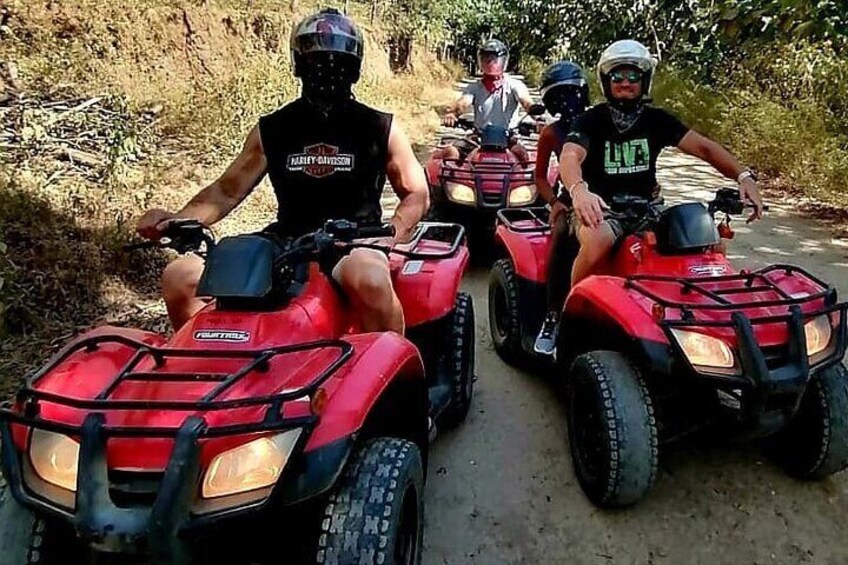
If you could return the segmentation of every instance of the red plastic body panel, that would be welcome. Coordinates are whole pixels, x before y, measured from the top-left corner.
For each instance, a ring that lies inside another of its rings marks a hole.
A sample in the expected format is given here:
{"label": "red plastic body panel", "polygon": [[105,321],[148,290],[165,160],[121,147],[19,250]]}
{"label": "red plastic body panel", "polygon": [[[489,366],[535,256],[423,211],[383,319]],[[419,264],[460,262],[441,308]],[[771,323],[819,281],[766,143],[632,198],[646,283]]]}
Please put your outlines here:
{"label": "red plastic body panel", "polygon": [[[394,288],[403,307],[406,326],[411,327],[444,317],[453,309],[462,275],[466,268],[469,258],[468,249],[463,244],[451,258],[437,260],[409,260],[398,255],[391,255],[390,260]],[[436,253],[445,251],[450,244],[438,242],[423,242],[416,249],[423,253]]]}
{"label": "red plastic body panel", "polygon": [[[624,239],[608,261],[598,266],[596,273],[577,284],[570,293],[565,305],[564,316],[576,320],[589,320],[602,327],[612,323],[630,336],[661,343],[668,341],[654,314],[654,300],[639,290],[625,287],[625,278],[636,275],[652,275],[685,279],[698,279],[707,290],[735,290],[723,297],[740,307],[725,309],[694,309],[694,320],[708,322],[729,322],[734,311],[741,312],[751,319],[788,315],[788,305],[762,307],[758,303],[781,300],[781,295],[773,290],[744,291],[742,280],[718,280],[710,284],[709,279],[738,274],[723,253],[713,251],[683,255],[663,255],[657,252],[652,236],[643,237],[632,235]],[[549,231],[519,232],[499,223],[496,230],[496,242],[504,247],[520,277],[539,283],[546,283],[551,238]],[[716,302],[703,294],[689,290],[678,282],[641,280],[639,286],[666,302],[689,306],[715,306]],[[802,275],[777,270],[767,273],[767,279],[787,295],[794,297],[808,296],[824,290],[819,284]],[[757,342],[763,347],[786,343],[788,328],[784,322],[758,324],[753,327]],[[705,327],[700,331],[718,337],[735,346],[735,331],[729,325],[724,327]],[[804,302],[800,305],[803,313],[816,311],[824,306],[824,298]],[[681,320],[683,309],[668,307],[663,310],[664,320]],[[532,228],[538,226],[530,219],[514,222],[513,226]]]}
{"label": "red plastic body panel", "polygon": [[501,223],[497,225],[495,235],[496,245],[504,248],[511,259],[518,276],[531,281],[541,283],[546,283],[551,240],[550,231],[540,232],[516,232]]}
{"label": "red plastic body panel", "polygon": [[387,386],[396,379],[425,379],[423,363],[417,350],[409,341],[394,333],[350,335],[346,340],[354,346],[356,353],[323,388],[328,394],[329,401],[319,425],[313,433],[306,448],[308,451],[349,435],[359,429],[365,421],[373,406]]}
{"label": "red plastic body panel", "polygon": [[[634,235],[625,239],[617,251],[606,264],[599,266],[597,274],[584,279],[573,288],[566,302],[565,315],[570,318],[589,319],[601,322],[613,322],[630,336],[653,341],[668,342],[653,314],[654,300],[633,288],[625,288],[625,278],[632,275],[657,275],[701,280],[707,290],[737,290],[742,292],[722,296],[740,307],[727,309],[693,309],[694,321],[713,322],[729,322],[733,312],[742,312],[750,319],[789,315],[789,306],[761,306],[757,303],[778,300],[782,297],[773,290],[744,292],[744,281],[740,279],[708,282],[710,278],[737,274],[724,255],[718,252],[670,256],[657,254],[656,247],[647,240]],[[665,301],[685,306],[716,306],[715,301],[676,282],[641,280],[638,285]],[[804,276],[777,270],[766,275],[768,280],[790,296],[806,296],[822,291],[822,287]],[[754,327],[755,338],[762,347],[786,343],[788,329],[785,323],[777,322],[772,324],[759,324]],[[735,347],[736,338],[731,326],[721,327],[704,327],[698,331],[721,338]],[[665,320],[682,320],[683,308],[666,307],[662,312]],[[802,312],[810,312],[823,308],[824,298],[802,303]]]}
{"label": "red plastic body panel", "polygon": [[[255,351],[322,340],[342,339],[354,347],[351,357],[320,387],[327,393],[327,403],[306,447],[310,451],[353,433],[362,425],[379,396],[395,379],[425,379],[423,363],[414,344],[393,332],[360,334],[355,314],[328,279],[314,265],[303,293],[276,312],[218,312],[214,302],[200,312],[169,340],[152,333],[105,326],[81,335],[79,339],[105,334],[119,334],[156,347],[195,350],[244,350]],[[421,261],[419,268],[403,270],[406,260],[394,254],[391,258],[393,277],[410,326],[445,316],[453,307],[458,285],[469,256],[464,246],[451,258]],[[107,342],[92,351],[79,349],[36,383],[37,389],[75,399],[94,400],[122,370],[138,349],[121,343]],[[341,352],[337,346],[278,354],[270,359],[266,371],[253,370],[220,395],[219,400],[261,397],[304,388],[339,359]],[[178,428],[189,415],[200,414],[210,427],[262,421],[267,405],[216,410],[104,410],[107,426]],[[109,468],[161,470],[166,466],[173,446],[173,439],[115,437],[109,440],[107,453]],[[108,398],[119,400],[197,401],[214,389],[218,382],[160,382],[124,380]],[[170,357],[160,368],[148,357],[132,371],[136,373],[226,374],[236,372],[250,361],[246,359],[195,357]],[[47,420],[80,426],[87,415],[87,411],[41,400],[40,417]],[[207,465],[216,454],[246,442],[246,435],[202,439],[202,464]],[[243,343],[200,340],[195,333],[204,330],[233,331],[247,337]],[[283,403],[282,410],[287,417],[310,416],[310,398],[304,397]],[[12,425],[13,437],[19,449],[26,451],[28,429],[20,425]],[[422,252],[445,251],[447,243],[424,241],[415,250]]]}

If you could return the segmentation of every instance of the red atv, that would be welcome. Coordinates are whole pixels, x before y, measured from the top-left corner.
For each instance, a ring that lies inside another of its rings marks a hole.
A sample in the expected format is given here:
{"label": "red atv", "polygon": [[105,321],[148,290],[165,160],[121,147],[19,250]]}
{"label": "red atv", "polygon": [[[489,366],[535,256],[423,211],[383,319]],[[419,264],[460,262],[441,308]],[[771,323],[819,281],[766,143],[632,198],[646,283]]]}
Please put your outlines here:
{"label": "red atv", "polygon": [[423,224],[410,243],[390,251],[392,274],[409,327],[407,338],[394,333],[361,333],[349,307],[321,266],[330,254],[379,245],[355,240],[389,235],[391,228],[359,228],[347,221],[328,222],[324,229],[280,245],[261,235],[228,236],[217,244],[200,223],[186,221],[171,225],[164,241],[173,249],[205,255],[206,265],[197,294],[215,298],[170,339],[140,330],[105,327],[80,335],[27,381],[12,404],[0,410],[4,484],[0,485],[0,563],[80,563],[114,556],[114,563],[263,562],[287,562],[416,564],[421,560],[423,484],[433,423],[456,424],[465,418],[472,398],[474,363],[474,313],[471,298],[457,289],[468,258],[461,225]]}
{"label": "red atv", "polygon": [[[537,204],[537,193],[534,180],[536,149],[534,135],[537,124],[523,121],[518,125],[519,141],[528,151],[530,161],[524,166],[509,148],[510,130],[489,124],[483,131],[476,131],[473,121],[460,119],[456,126],[475,133],[461,140],[476,146],[465,159],[452,159],[443,157],[444,145],[449,138],[442,139],[438,147],[434,149],[425,165],[426,172],[431,194],[431,218],[460,223],[468,228],[473,250],[477,249],[477,241],[489,248],[495,224],[495,213],[500,209],[532,206]],[[557,177],[556,164],[551,163],[549,175],[553,182]]]}
{"label": "red atv", "polygon": [[[721,189],[707,208],[702,203],[686,203],[664,208],[639,198],[622,199],[612,204],[617,219],[630,224],[636,234],[625,238],[600,272],[578,283],[571,291],[562,313],[557,344],[557,367],[568,372],[566,384],[570,445],[575,472],[585,493],[597,506],[610,507],[630,505],[641,499],[653,485],[657,469],[658,445],[714,423],[749,436],[765,438],[766,449],[791,476],[816,480],[848,467],[848,374],[841,363],[846,347],[846,303],[838,303],[835,289],[799,267],[778,264],[756,271],[734,270],[721,250],[719,235],[731,237],[729,216],[744,211],[736,189]],[[546,216],[539,210],[501,212],[496,237],[505,255],[493,267],[489,291],[489,318],[495,349],[511,361],[528,360],[543,315],[549,236]],[[714,217],[718,211],[727,214],[717,227]]]}

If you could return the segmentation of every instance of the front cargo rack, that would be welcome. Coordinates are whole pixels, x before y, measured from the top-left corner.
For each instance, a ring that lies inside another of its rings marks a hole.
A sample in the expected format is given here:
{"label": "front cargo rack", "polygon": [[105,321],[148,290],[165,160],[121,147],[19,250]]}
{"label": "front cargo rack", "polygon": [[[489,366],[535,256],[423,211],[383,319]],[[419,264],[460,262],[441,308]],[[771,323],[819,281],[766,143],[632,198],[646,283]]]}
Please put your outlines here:
{"label": "front cargo rack", "polygon": [[[314,414],[287,418],[282,412],[284,403],[306,397],[311,401],[320,386],[351,358],[354,346],[342,340],[326,340],[254,350],[199,350],[156,347],[119,334],[105,334],[87,338],[71,344],[59,353],[46,365],[29,378],[16,396],[17,411],[7,404],[0,408],[0,420],[73,435],[80,433],[82,426],[39,418],[41,402],[45,402],[74,409],[93,411],[136,410],[163,410],[193,412],[209,412],[267,405],[262,421],[205,427],[200,436],[211,437],[285,429],[314,425],[318,417]],[[112,343],[134,348],[135,352],[122,368],[97,395],[90,399],[76,398],[37,389],[38,382],[77,352],[95,352],[101,345]],[[219,398],[248,375],[267,371],[276,356],[333,348],[338,352],[329,364],[306,385],[279,393],[251,397],[224,399]],[[199,400],[146,400],[116,399],[111,397],[123,382],[134,382],[219,383]],[[245,360],[245,364],[233,373],[196,373],[134,371],[146,359],[152,359],[156,368],[163,368],[169,359],[198,359]],[[110,436],[137,437],[175,437],[180,427],[104,426],[103,430]]]}
{"label": "front cargo rack", "polygon": [[[826,306],[833,306],[836,302],[837,294],[835,289],[823,281],[801,268],[793,265],[775,264],[756,271],[742,272],[737,274],[694,278],[643,274],[629,276],[625,281],[625,288],[633,290],[665,307],[680,309],[684,311],[701,310],[735,310],[747,308],[759,308],[800,305],[823,299]],[[786,276],[799,275],[820,288],[820,291],[794,296],[789,294],[766,275],[781,271]],[[659,295],[656,290],[648,288],[645,284],[656,283],[679,285],[681,294],[695,293],[709,300],[708,304],[676,301]],[[774,293],[780,298],[765,300],[753,300],[741,302],[728,300],[727,296],[742,294],[760,294],[766,292]],[[724,285],[724,288],[707,288],[707,285]]]}

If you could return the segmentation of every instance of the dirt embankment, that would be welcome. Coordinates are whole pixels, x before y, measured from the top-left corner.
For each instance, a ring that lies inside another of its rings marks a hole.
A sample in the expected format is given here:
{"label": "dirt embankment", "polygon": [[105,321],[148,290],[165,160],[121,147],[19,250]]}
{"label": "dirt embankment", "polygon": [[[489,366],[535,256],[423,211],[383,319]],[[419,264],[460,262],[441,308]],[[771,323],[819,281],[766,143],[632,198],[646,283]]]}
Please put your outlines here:
{"label": "dirt embankment", "polygon": [[[221,172],[259,116],[297,96],[298,86],[290,71],[288,39],[293,22],[315,8],[314,2],[299,2],[297,8],[271,0],[198,2],[147,0],[130,4],[108,0],[80,0],[76,2],[13,0],[0,7],[0,255],[0,373],[15,379],[75,331],[109,319],[163,330],[166,326],[158,297],[157,274],[168,257],[158,252],[128,256],[121,251],[140,212],[151,206],[175,209]],[[366,34],[366,64],[355,93],[364,102],[395,112],[414,140],[423,140],[437,121],[431,106],[450,98],[451,72],[425,55],[418,56],[413,74],[395,75],[390,70],[381,28],[360,17]],[[219,234],[255,229],[273,218],[275,202],[265,184],[218,228]]]}

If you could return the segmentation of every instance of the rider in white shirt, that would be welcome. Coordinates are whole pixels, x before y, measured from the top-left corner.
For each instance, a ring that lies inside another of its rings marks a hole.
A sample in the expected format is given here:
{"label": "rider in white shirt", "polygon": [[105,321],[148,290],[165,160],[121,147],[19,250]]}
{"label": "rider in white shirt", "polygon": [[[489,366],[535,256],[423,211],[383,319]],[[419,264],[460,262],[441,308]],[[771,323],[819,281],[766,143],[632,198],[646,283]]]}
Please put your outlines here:
{"label": "rider in white shirt", "polygon": [[[526,86],[522,81],[505,73],[508,64],[509,56],[506,44],[496,39],[491,39],[478,48],[478,64],[483,74],[482,78],[466,86],[461,95],[448,109],[442,121],[444,125],[452,127],[457,123],[457,117],[473,106],[476,130],[481,131],[488,125],[494,125],[508,129],[516,127],[520,118],[517,112],[519,105],[529,112],[534,103]],[[460,143],[445,147],[444,158],[451,159],[464,159],[476,145],[461,139]],[[510,148],[523,164],[527,164],[529,159],[526,149],[513,138],[510,141]]]}

